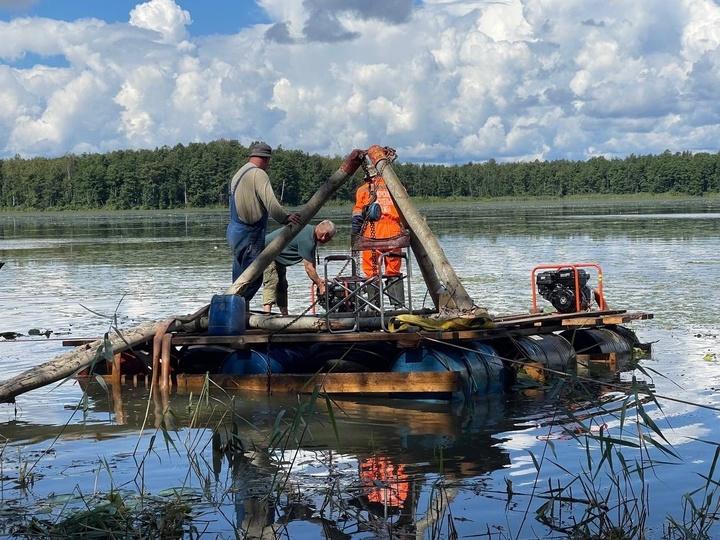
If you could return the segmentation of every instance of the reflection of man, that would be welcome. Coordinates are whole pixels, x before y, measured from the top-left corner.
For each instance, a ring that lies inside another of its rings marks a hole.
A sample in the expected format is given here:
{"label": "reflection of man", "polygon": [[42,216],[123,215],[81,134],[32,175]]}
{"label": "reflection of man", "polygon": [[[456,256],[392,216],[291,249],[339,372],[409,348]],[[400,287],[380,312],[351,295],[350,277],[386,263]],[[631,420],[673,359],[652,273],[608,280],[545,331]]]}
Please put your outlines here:
{"label": "reflection of man", "polygon": [[[398,211],[393,202],[384,180],[373,167],[369,167],[367,176],[364,183],[356,190],[356,199],[352,219],[352,235],[361,235],[366,238],[375,239],[388,239],[402,234],[403,229]],[[394,248],[394,250],[368,250],[362,251],[362,265],[363,271],[367,277],[377,276],[380,272],[379,263],[380,254],[390,252],[397,253],[401,251]],[[385,262],[384,274],[393,276],[400,274],[401,264],[401,259],[394,257],[386,257]]]}
{"label": "reflection of man", "polygon": [[[266,269],[263,278],[263,306],[266,313],[270,314],[273,304],[277,305],[283,315],[288,315],[288,300],[287,296],[288,284],[286,277],[286,268],[302,261],[308,276],[318,288],[319,295],[325,294],[325,283],[318,275],[315,262],[317,244],[324,244],[330,241],[335,235],[335,226],[332,221],[324,220],[316,226],[306,225]],[[281,228],[267,235],[264,243],[269,244],[280,232]]]}
{"label": "reflection of man", "polygon": [[403,508],[410,492],[410,481],[403,464],[396,465],[388,458],[381,456],[373,456],[360,461],[360,477],[369,503],[374,503],[399,510]]}
{"label": "reflection of man", "polygon": [[[265,234],[268,215],[281,224],[291,223],[300,224],[300,215],[296,213],[287,213],[279,203],[274,193],[267,173],[272,151],[271,147],[262,141],[251,144],[249,161],[235,173],[231,181],[230,190],[230,220],[226,235],[228,243],[233,251],[233,269],[232,278],[234,282],[257,257],[265,246]],[[245,291],[242,296],[249,302],[258,290],[262,281],[259,277]]]}

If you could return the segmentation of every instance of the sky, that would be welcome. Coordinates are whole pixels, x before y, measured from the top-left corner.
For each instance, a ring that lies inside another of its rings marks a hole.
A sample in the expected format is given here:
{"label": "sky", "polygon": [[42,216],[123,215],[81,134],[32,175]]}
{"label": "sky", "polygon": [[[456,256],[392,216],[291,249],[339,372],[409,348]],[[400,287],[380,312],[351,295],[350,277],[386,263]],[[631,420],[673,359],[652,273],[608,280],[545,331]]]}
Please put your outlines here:
{"label": "sky", "polygon": [[596,156],[614,157],[670,151],[717,152],[720,148],[720,0],[194,0],[0,0],[0,156],[47,156],[236,139],[247,146],[253,139],[321,155],[340,155],[375,144],[396,147],[401,161],[439,163],[564,159],[583,160]]}

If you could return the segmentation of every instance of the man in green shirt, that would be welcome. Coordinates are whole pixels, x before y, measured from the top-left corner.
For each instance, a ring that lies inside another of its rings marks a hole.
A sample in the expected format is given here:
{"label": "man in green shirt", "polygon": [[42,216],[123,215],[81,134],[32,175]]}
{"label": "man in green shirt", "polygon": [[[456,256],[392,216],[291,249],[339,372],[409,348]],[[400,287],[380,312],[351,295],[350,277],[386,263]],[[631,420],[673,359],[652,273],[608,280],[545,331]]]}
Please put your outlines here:
{"label": "man in green shirt", "polygon": [[[315,262],[317,244],[324,244],[330,241],[334,236],[336,231],[333,222],[329,220],[324,220],[315,226],[309,225],[305,226],[266,269],[263,278],[263,305],[265,313],[270,313],[273,305],[277,305],[283,315],[288,315],[288,284],[286,276],[286,267],[303,262],[307,275],[317,287],[319,294],[325,294],[325,283],[318,275]],[[267,246],[283,229],[278,229],[265,236],[265,243]]]}

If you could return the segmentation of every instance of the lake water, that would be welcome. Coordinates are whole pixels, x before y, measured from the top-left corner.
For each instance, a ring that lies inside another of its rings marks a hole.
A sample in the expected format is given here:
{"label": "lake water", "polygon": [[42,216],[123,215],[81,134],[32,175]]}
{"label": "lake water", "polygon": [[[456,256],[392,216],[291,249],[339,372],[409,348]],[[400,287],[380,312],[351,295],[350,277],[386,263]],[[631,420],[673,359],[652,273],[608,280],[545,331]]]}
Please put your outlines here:
{"label": "lake water", "polygon": [[[642,527],[648,538],[670,537],[691,520],[684,495],[693,492],[697,506],[710,497],[704,513],[711,517],[719,508],[714,457],[720,441],[720,307],[720,203],[719,199],[602,204],[517,202],[432,204],[422,208],[472,298],[497,315],[529,310],[530,270],[541,262],[597,261],[603,266],[607,301],[611,307],[651,311],[656,318],[632,325],[642,341],[653,341],[653,356],[616,380],[619,386],[590,387],[559,398],[548,389],[526,389],[465,404],[425,403],[390,400],[337,401],[330,417],[323,399],[310,411],[307,399],[244,395],[173,395],[166,403],[143,388],[123,387],[121,396],[94,383],[84,391],[74,380],[21,395],[15,405],[0,405],[0,535],[12,535],[33,515],[50,522],[114,489],[137,505],[182,500],[190,506],[194,520],[184,526],[210,538],[274,536],[270,532],[293,538],[427,538],[470,537],[509,538],[562,537],[570,526],[591,515],[590,527]],[[172,212],[0,214],[0,332],[20,332],[16,340],[0,340],[0,377],[7,378],[67,351],[60,339],[98,336],[108,329],[114,313],[122,327],[193,311],[230,285],[230,255],[224,241],[225,211]],[[657,394],[687,401],[645,401],[641,413],[634,405],[615,415],[595,409],[601,400],[607,409],[620,409],[633,378],[653,384]],[[300,266],[289,270],[291,313],[306,308],[310,284]],[[320,255],[346,251],[349,241],[348,208],[331,208],[323,212],[340,226],[338,236]],[[639,447],[617,443],[603,463],[608,440],[638,441],[638,429],[647,436]],[[621,478],[621,459],[643,470]],[[416,307],[426,301],[418,281],[413,289]],[[50,338],[27,335],[30,329],[51,330]],[[594,508],[586,501],[607,495],[607,503]],[[720,528],[709,519],[709,537],[720,536]],[[553,489],[565,499],[548,504]],[[294,430],[282,431],[300,416]],[[593,436],[585,438],[582,420]]]}

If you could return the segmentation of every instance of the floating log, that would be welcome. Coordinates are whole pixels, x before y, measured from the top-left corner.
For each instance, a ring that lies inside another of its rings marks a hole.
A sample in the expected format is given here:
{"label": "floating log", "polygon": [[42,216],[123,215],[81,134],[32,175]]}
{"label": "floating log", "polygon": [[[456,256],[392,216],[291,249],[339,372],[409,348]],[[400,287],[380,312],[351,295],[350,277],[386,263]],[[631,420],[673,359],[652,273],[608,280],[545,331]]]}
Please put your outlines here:
{"label": "floating log", "polygon": [[[390,161],[394,158],[394,151],[375,145],[368,149],[367,157],[385,181],[397,209],[409,229],[412,247],[429,291],[434,294],[433,301],[439,302],[438,309],[442,310],[453,309],[471,313],[476,308],[475,304],[465,289],[447,258],[437,239],[411,200],[406,190],[394,171]],[[441,295],[436,288],[439,281],[447,292],[447,296]]]}
{"label": "floating log", "polygon": [[[79,371],[106,357],[103,353],[105,345],[105,339],[98,339],[89,344],[83,345],[73,350],[61,355],[50,361],[30,369],[0,384],[0,403],[12,403],[17,395],[72,376]],[[152,322],[137,327],[131,330],[125,331],[120,335],[109,337],[108,341],[113,350],[124,350],[146,342],[148,338],[154,335],[156,323]]]}

